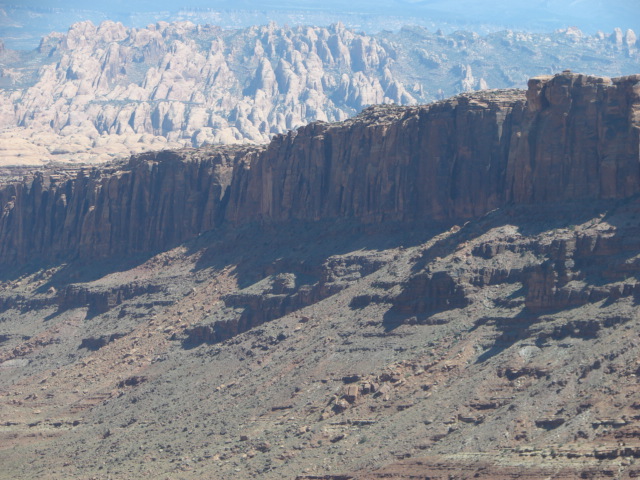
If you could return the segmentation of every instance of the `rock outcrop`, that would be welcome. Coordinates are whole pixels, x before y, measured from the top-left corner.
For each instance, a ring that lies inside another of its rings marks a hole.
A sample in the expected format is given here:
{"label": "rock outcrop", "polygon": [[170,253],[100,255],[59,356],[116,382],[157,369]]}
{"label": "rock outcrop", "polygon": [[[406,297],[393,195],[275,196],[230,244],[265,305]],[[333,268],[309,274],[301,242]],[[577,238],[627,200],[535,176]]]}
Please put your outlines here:
{"label": "rock outcrop", "polygon": [[527,78],[542,71],[554,71],[560,65],[576,70],[617,76],[634,73],[640,59],[634,32],[627,32],[620,44],[603,37],[589,37],[574,29],[547,34],[519,34],[507,31],[484,36],[467,31],[444,36],[416,27],[371,36],[354,32],[339,24],[329,27],[280,27],[274,24],[232,31],[188,22],[160,23],[136,30],[111,21],[96,25],[86,21],[72,26],[67,33],[54,33],[43,38],[37,52],[0,52],[0,122],[6,130],[0,132],[0,164],[36,164],[49,160],[95,162],[147,151],[217,143],[267,143],[273,136],[315,121],[342,121],[370,105],[381,103],[411,105],[482,88],[524,88]]}
{"label": "rock outcrop", "polygon": [[[65,35],[53,34],[42,39],[39,51],[42,68],[34,74],[36,81],[31,84],[22,78],[32,75],[20,74],[13,83],[24,90],[1,92],[0,104],[7,113],[7,125],[23,128],[32,143],[58,158],[70,157],[87,161],[151,149],[210,144],[265,143],[274,135],[316,120],[341,121],[370,104],[387,103],[411,104],[417,101],[389,69],[393,56],[374,38],[352,32],[339,25],[328,28],[311,27],[291,29],[271,25],[234,31],[212,26],[197,26],[189,22],[169,24],[162,22],[144,29],[126,28],[120,23],[104,22],[97,26],[88,21],[73,25]],[[10,152],[25,153],[23,145],[14,145]],[[43,142],[43,137],[57,140],[52,148]],[[15,69],[24,69],[17,59]]]}
{"label": "rock outcrop", "polygon": [[464,94],[446,101],[419,107],[377,106],[366,110],[356,118],[336,124],[317,122],[277,137],[266,147],[212,148],[142,155],[104,169],[82,170],[73,178],[64,180],[38,173],[32,180],[4,187],[0,192],[3,213],[0,222],[0,259],[3,264],[70,256],[96,257],[158,250],[224,224],[236,226],[253,222],[271,223],[347,219],[365,223],[466,220],[506,205],[624,198],[640,193],[640,75],[612,79],[568,73],[531,79],[528,92],[513,90]]}
{"label": "rock outcrop", "polygon": [[348,217],[368,222],[432,219],[446,220],[472,218],[511,202],[520,204],[588,199],[622,198],[639,193],[640,75],[612,79],[567,73],[561,75],[532,78],[525,98],[523,91],[492,91],[456,97],[450,100],[420,107],[374,106],[355,119],[339,124],[316,123],[274,139],[264,153],[235,173],[228,213],[229,220],[239,223],[252,219],[276,221]]}
{"label": "rock outcrop", "polygon": [[2,263],[26,263],[35,259],[52,259],[74,255],[95,258],[154,251],[182,241],[220,225],[224,215],[225,193],[231,181],[233,165],[239,157],[250,156],[258,147],[223,147],[215,150],[205,149],[188,151],[151,153],[134,157],[127,163],[110,165],[99,169],[83,168],[73,177],[40,172],[23,182],[10,184],[0,190],[0,203],[2,207],[0,238]]}

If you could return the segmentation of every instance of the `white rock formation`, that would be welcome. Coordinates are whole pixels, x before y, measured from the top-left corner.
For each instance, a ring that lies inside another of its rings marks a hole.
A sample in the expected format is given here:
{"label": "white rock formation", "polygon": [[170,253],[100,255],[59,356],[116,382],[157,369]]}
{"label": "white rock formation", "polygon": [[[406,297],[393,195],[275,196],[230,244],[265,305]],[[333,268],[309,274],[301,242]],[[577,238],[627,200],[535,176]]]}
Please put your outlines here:
{"label": "white rock formation", "polygon": [[[131,139],[151,135],[155,142],[162,138],[171,143],[197,146],[209,142],[267,142],[271,136],[316,120],[340,120],[370,104],[387,102],[416,103],[414,99],[385,67],[391,60],[374,38],[355,34],[340,25],[330,28],[280,28],[273,24],[237,32],[224,31],[216,27],[199,27],[188,22],[174,24],[160,23],[145,29],[128,29],[117,23],[105,22],[97,27],[90,22],[82,22],[71,27],[67,34],[43,40],[43,45],[53,44],[52,55],[59,55],[59,61],[42,67],[37,83],[24,91],[17,102],[4,93],[0,98],[0,114],[4,125],[14,123],[20,127],[63,137],[73,135],[86,138],[81,143],[54,142],[50,154],[78,154],[103,134],[123,136],[122,144],[131,144]],[[384,77],[383,87],[378,77]]]}
{"label": "white rock formation", "polygon": [[[575,58],[613,58],[617,61],[595,65],[638,65],[637,38],[632,31],[590,37],[573,28],[546,35],[501,32],[484,37],[471,32],[456,32],[447,36],[408,26],[397,33],[383,32],[375,37],[355,33],[338,24],[331,27],[280,27],[274,24],[240,30],[227,30],[214,26],[162,22],[139,29],[108,21],[97,26],[84,21],[72,26],[66,34],[53,33],[43,39],[37,53],[36,66],[21,61],[18,53],[0,48],[0,136],[4,163],[52,160],[105,160],[148,148],[168,148],[216,143],[266,142],[274,135],[316,121],[343,120],[371,104],[386,103],[411,104],[478,89],[524,86],[529,77],[540,73],[541,64],[552,71],[569,67],[579,72]],[[563,62],[563,50],[568,50],[571,65]]]}

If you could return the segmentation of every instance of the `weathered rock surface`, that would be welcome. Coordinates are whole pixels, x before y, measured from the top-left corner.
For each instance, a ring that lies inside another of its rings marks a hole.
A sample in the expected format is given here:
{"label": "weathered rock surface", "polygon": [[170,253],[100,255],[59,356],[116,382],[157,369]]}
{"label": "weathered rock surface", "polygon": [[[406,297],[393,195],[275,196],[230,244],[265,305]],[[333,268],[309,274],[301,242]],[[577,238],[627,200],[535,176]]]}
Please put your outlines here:
{"label": "weathered rock surface", "polygon": [[[6,138],[6,155],[31,157],[38,154],[80,160],[103,159],[143,150],[181,146],[198,146],[208,143],[265,143],[272,136],[315,120],[341,121],[367,105],[382,103],[416,103],[415,99],[388,68],[392,61],[391,54],[372,37],[356,34],[339,25],[330,28],[302,27],[294,29],[278,27],[274,24],[235,31],[212,26],[197,26],[189,22],[170,24],[163,22],[144,29],[126,28],[119,23],[105,22],[98,26],[84,22],[73,25],[65,35],[53,34],[44,38],[37,52],[44,65],[36,72],[15,75],[14,85],[24,88],[2,91],[0,104],[6,117],[4,127],[17,126],[28,144],[9,138],[18,136],[12,128]],[[20,70],[19,59],[7,56],[4,62]],[[30,144],[40,151],[26,151]],[[13,71],[7,64],[6,75]]]}
{"label": "weathered rock surface", "polygon": [[422,107],[375,107],[342,124],[316,123],[274,139],[265,152],[245,170],[239,169],[234,178],[228,217],[238,223],[250,218],[272,221],[349,217],[365,221],[472,218],[513,201],[518,204],[605,198],[623,198],[640,192],[639,150],[640,104],[640,75],[614,79],[566,73],[561,75],[532,78],[525,99],[522,91],[492,91],[468,95]]}
{"label": "weathered rock surface", "polygon": [[[0,263],[12,264],[77,256],[88,258],[156,251],[221,226],[241,226],[255,221],[271,223],[344,219],[373,225],[384,222],[453,221],[477,217],[508,204],[529,204],[626,198],[640,192],[639,148],[640,128],[640,75],[616,79],[568,73],[531,79],[528,92],[514,90],[479,92],[420,107],[377,106],[366,110],[359,117],[336,124],[317,122],[277,137],[266,147],[223,147],[134,156],[128,163],[64,174],[38,173],[23,182],[9,184],[0,190]],[[437,290],[449,288],[444,277],[432,285]]]}
{"label": "weathered rock surface", "polygon": [[0,190],[0,197],[3,211],[0,231],[1,255],[4,263],[23,264],[33,260],[51,259],[69,257],[69,253],[87,258],[112,257],[124,254],[146,253],[175,244],[220,225],[224,215],[224,195],[231,181],[233,166],[239,157],[244,158],[258,148],[224,147],[212,151],[207,149],[188,151],[151,153],[132,158],[128,163],[122,163],[97,169],[86,167],[70,177],[64,173],[38,172],[23,182],[10,184]]}
{"label": "weathered rock surface", "polygon": [[98,25],[86,22],[73,25],[67,33],[53,33],[44,38],[36,52],[0,51],[0,164],[37,164],[47,160],[103,161],[145,151],[217,143],[264,143],[276,135],[317,120],[342,121],[369,105],[382,103],[409,104],[431,101],[466,91],[490,88],[523,88],[530,76],[564,68],[617,76],[635,73],[640,57],[634,33],[623,34],[587,36],[574,29],[546,34],[526,34],[507,31],[484,36],[467,31],[444,35],[416,27],[370,36],[353,32],[338,24],[328,28],[267,26],[233,30],[187,22],[159,23],[140,30],[109,21]]}

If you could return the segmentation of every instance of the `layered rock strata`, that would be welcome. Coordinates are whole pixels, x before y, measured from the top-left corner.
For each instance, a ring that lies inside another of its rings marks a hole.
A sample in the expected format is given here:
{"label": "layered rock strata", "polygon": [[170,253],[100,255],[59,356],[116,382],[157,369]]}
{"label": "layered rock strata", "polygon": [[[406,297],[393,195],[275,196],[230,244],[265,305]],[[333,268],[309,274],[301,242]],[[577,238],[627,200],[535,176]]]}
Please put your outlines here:
{"label": "layered rock strata", "polygon": [[640,129],[640,75],[613,79],[567,73],[553,77],[538,77],[530,80],[528,91],[493,91],[461,96],[426,106],[405,108],[385,106],[369,109],[355,119],[339,124],[316,123],[273,140],[265,153],[245,169],[237,169],[228,216],[236,222],[259,218],[280,221],[292,219],[316,220],[321,218],[352,217],[367,222],[390,220],[459,219],[475,217],[511,202],[522,204],[586,199],[627,197],[640,191],[640,179],[638,141]]}
{"label": "layered rock strata", "polygon": [[0,190],[2,217],[0,221],[0,257],[3,263],[22,264],[35,259],[50,260],[75,256],[94,258],[153,251],[184,240],[220,225],[224,214],[224,196],[231,182],[233,166],[238,157],[249,158],[257,148],[226,147],[215,149],[188,150],[145,154],[131,158],[128,163],[111,165],[99,169],[83,168],[73,177],[40,172],[20,183],[9,184]]}
{"label": "layered rock strata", "polygon": [[219,148],[142,155],[104,169],[82,170],[71,180],[40,174],[24,182],[4,187],[0,192],[0,263],[21,263],[34,258],[48,259],[72,256],[92,257],[157,250],[225,224],[237,226],[251,222],[274,222],[349,219],[365,223],[462,220],[476,217],[510,203],[519,204],[625,198],[640,192],[640,75],[610,79],[569,73],[530,79],[528,91],[510,90],[464,94],[446,101],[418,107],[381,106],[369,108],[356,118],[335,124],[318,122],[277,137],[267,147]]}

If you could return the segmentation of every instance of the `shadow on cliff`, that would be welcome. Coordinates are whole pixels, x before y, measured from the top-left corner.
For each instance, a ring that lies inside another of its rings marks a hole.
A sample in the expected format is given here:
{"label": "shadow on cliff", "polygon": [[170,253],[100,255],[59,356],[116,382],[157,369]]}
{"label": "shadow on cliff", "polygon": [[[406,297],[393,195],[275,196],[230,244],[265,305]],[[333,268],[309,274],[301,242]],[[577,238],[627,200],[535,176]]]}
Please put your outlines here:
{"label": "shadow on cliff", "polygon": [[[581,203],[528,206],[512,206],[494,211],[478,219],[467,222],[426,249],[412,267],[410,276],[402,283],[400,293],[384,299],[369,298],[365,295],[352,302],[352,308],[360,308],[372,302],[393,304],[383,317],[383,327],[388,333],[403,325],[438,325],[447,321],[439,313],[465,307],[472,303],[457,280],[459,265],[452,261],[444,271],[430,269],[432,262],[449,257],[467,243],[473,242],[494,229],[508,225],[513,226],[522,237],[537,242],[555,242],[557,232],[563,229],[565,238],[575,230],[577,225],[592,224],[597,220],[609,237],[596,237],[595,250],[570,257],[572,278],[578,278],[590,288],[596,287],[595,294],[587,294],[580,298],[559,298],[557,303],[552,302],[545,308],[545,313],[576,308],[582,305],[607,298],[605,305],[628,293],[616,290],[615,283],[630,278],[640,279],[640,262],[634,261],[640,251],[640,206],[636,198],[612,202],[603,201],[585,205]],[[515,343],[538,318],[533,310],[524,310],[511,319],[495,319],[500,333],[495,345],[485,352],[479,361],[485,361]],[[535,254],[540,257],[541,267],[547,266],[552,269],[567,268],[562,259],[547,258],[549,246]],[[507,283],[522,282],[531,274],[526,267],[518,278],[503,279]],[[523,285],[513,296],[518,297],[526,295],[527,287]],[[640,294],[635,288],[632,294],[637,305]],[[573,237],[578,243],[582,234],[576,232]],[[486,240],[501,240],[491,235]],[[535,246],[529,253],[536,251]]]}
{"label": "shadow on cliff", "polygon": [[230,265],[236,266],[236,272],[239,288],[244,288],[266,277],[294,267],[304,274],[315,276],[318,268],[327,258],[360,250],[381,251],[401,247],[411,247],[423,244],[434,237],[453,228],[458,230],[433,244],[412,267],[413,272],[420,272],[437,257],[444,258],[452,254],[463,244],[486,234],[493,229],[508,225],[514,226],[523,237],[531,237],[561,229],[569,229],[598,217],[603,218],[612,224],[625,221],[627,214],[618,217],[613,213],[627,205],[638,205],[637,200],[629,199],[624,201],[568,202],[559,204],[523,205],[513,205],[495,210],[477,219],[444,222],[428,221],[409,223],[395,223],[363,224],[357,221],[345,219],[310,222],[294,221],[283,223],[257,223],[236,227],[228,225],[221,229],[205,233],[185,243],[189,254],[201,252],[195,270],[210,268],[221,269]]}
{"label": "shadow on cliff", "polygon": [[601,216],[606,219],[611,217],[611,212],[616,210],[621,202],[607,201],[594,202],[567,202],[559,204],[521,205],[512,205],[492,211],[477,219],[457,222],[461,227],[458,231],[435,243],[423,253],[422,258],[413,265],[413,272],[420,272],[431,262],[438,257],[444,258],[452,254],[462,245],[486,234],[493,229],[509,225],[516,227],[519,234],[525,237],[533,237],[549,231],[551,236],[555,230],[564,229],[572,229],[576,226]]}
{"label": "shadow on cliff", "polygon": [[532,334],[531,327],[540,321],[540,317],[524,310],[513,317],[500,317],[496,318],[488,317],[484,317],[478,320],[469,331],[473,331],[483,326],[490,324],[497,330],[497,335],[492,345],[477,358],[476,364],[484,363],[493,357],[498,355],[509,348],[517,342],[521,340],[529,338]]}
{"label": "shadow on cliff", "polygon": [[196,264],[196,270],[210,268],[221,269],[230,265],[235,266],[236,279],[240,289],[245,288],[270,275],[291,271],[316,279],[320,274],[319,268],[328,257],[360,251],[380,252],[395,248],[419,245],[450,226],[435,224],[396,224],[366,225],[355,221],[339,220],[335,221],[303,222],[289,222],[282,224],[252,224],[234,229],[228,228],[221,234],[210,232],[188,243],[189,253],[203,252]]}
{"label": "shadow on cliff", "polygon": [[[622,203],[601,202],[588,205],[576,204],[506,207],[472,221],[452,223],[388,223],[369,225],[347,220],[310,222],[290,222],[279,224],[254,224],[237,227],[228,226],[205,233],[184,243],[187,256],[196,255],[195,271],[211,268],[219,271],[232,265],[239,289],[244,289],[271,275],[293,272],[307,284],[319,281],[322,274],[322,265],[329,257],[358,251],[379,252],[395,248],[419,246],[442,232],[451,232],[425,250],[412,267],[412,275],[422,273],[434,259],[450,256],[465,243],[473,240],[500,226],[513,225],[524,236],[533,236],[582,223],[599,216],[612,224],[627,224],[629,217],[624,205],[631,205],[637,217],[638,202],[626,201]],[[160,251],[147,254],[89,261],[75,260],[63,265],[39,287],[39,292],[44,293],[52,286],[92,282],[115,272],[124,272],[139,266]],[[387,333],[406,323],[431,324],[439,321],[436,314],[441,311],[466,305],[454,305],[449,308],[437,309],[411,314],[402,313],[396,308],[390,309],[383,318],[383,326]],[[502,341],[483,354],[488,359],[505,348]],[[19,272],[0,272],[0,277],[18,278],[27,271],[23,269]],[[528,328],[529,316],[518,317],[519,328]],[[595,274],[589,281],[593,284],[607,282]],[[30,269],[34,272],[42,269],[44,265],[32,265]],[[625,258],[638,254],[636,250],[632,250]]]}
{"label": "shadow on cliff", "polygon": [[142,264],[159,252],[140,254],[100,259],[69,259],[45,262],[41,261],[33,261],[20,267],[0,265],[0,282],[13,282],[23,277],[34,276],[33,280],[40,282],[40,286],[36,289],[36,293],[45,293],[52,287],[57,288],[73,283],[86,283],[94,281],[113,273],[130,270]]}
{"label": "shadow on cliff", "polygon": [[[420,245],[442,231],[442,227],[403,224],[369,225],[348,221],[322,222],[289,222],[285,224],[256,224],[228,230],[223,237],[213,238],[209,234],[189,243],[190,253],[200,254],[195,270],[211,269],[218,271],[231,266],[240,292],[223,297],[229,311],[226,317],[219,315],[192,329],[183,343],[183,348],[192,348],[203,343],[218,343],[261,324],[272,321],[330,297],[352,283],[354,278],[340,284],[341,275],[332,269],[336,268],[348,278],[355,261],[357,275],[369,275],[388,262],[390,249]],[[356,258],[335,259],[335,256],[354,254]]]}

